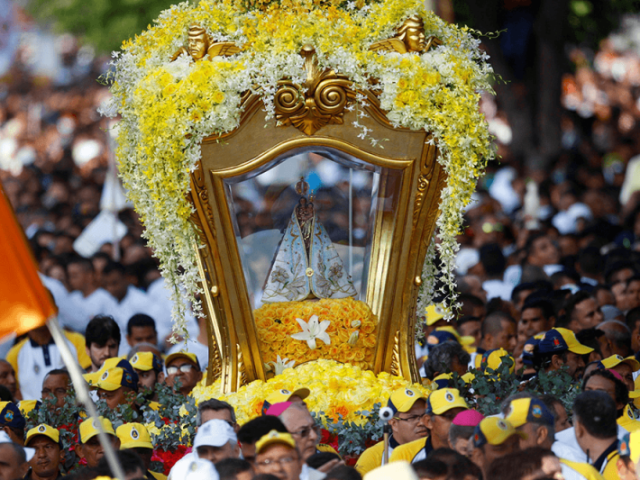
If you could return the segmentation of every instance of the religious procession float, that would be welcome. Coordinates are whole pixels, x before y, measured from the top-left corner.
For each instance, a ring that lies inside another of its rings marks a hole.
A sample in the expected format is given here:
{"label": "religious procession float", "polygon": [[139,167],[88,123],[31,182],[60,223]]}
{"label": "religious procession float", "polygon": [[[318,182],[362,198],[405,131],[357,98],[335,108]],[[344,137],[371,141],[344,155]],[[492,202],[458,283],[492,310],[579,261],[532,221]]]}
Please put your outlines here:
{"label": "religious procession float", "polygon": [[454,262],[463,211],[486,164],[494,155],[487,124],[479,109],[480,93],[491,90],[492,70],[472,30],[448,24],[425,8],[421,0],[205,0],[194,6],[184,2],[162,13],[155,23],[116,52],[110,79],[113,101],[102,113],[119,117],[118,158],[121,177],[146,228],[146,238],[160,260],[164,277],[174,293],[176,332],[182,332],[187,304],[207,319],[210,353],[206,376],[192,394],[196,401],[215,396],[235,406],[240,424],[260,414],[263,400],[277,389],[309,388],[308,407],[330,432],[348,436],[349,428],[365,428],[367,417],[396,388],[412,385],[425,392],[433,387],[421,383],[413,348],[425,307],[434,295],[436,274],[444,281],[444,290],[454,289]]}

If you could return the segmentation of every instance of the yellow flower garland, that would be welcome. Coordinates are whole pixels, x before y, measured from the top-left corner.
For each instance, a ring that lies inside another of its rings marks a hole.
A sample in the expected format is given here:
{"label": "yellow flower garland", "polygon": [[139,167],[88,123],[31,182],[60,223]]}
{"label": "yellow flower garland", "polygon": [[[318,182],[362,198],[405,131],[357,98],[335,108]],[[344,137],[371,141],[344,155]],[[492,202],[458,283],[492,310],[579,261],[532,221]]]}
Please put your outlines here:
{"label": "yellow flower garland", "polygon": [[[439,148],[438,162],[445,168],[449,184],[442,192],[438,226],[440,267],[433,266],[435,247],[431,249],[426,261],[421,301],[423,305],[431,299],[436,271],[442,272],[451,290],[455,284],[454,269],[463,209],[469,202],[477,180],[494,153],[487,124],[478,106],[481,90],[490,91],[491,68],[476,39],[468,29],[450,25],[425,8],[421,0],[385,0],[378,2],[331,0],[205,0],[194,6],[184,2],[162,13],[155,24],[134,39],[127,41],[115,56],[111,90],[115,98],[102,112],[109,116],[121,115],[117,156],[122,179],[146,229],[145,236],[161,263],[163,275],[172,288],[177,329],[184,329],[185,302],[180,285],[184,285],[198,311],[199,278],[192,246],[198,240],[188,220],[192,210],[185,197],[190,188],[189,176],[200,159],[200,141],[208,135],[231,131],[239,126],[241,93],[251,90],[262,97],[268,116],[274,117],[273,99],[279,79],[288,78],[300,84],[304,79],[300,49],[306,43],[314,46],[320,68],[329,67],[351,79],[357,91],[371,88],[370,80],[375,78],[382,108],[393,125],[431,132]],[[423,18],[426,36],[436,35],[444,44],[422,54],[382,54],[368,50],[371,43],[391,37],[406,18],[417,15]],[[242,49],[241,53],[222,60],[193,62],[186,54],[171,62],[172,55],[187,42],[187,27],[195,22],[205,28],[214,41],[232,41]],[[356,112],[362,116],[365,99],[359,95]],[[356,121],[366,137],[368,131]],[[375,144],[382,139],[370,139]]]}
{"label": "yellow flower garland", "polygon": [[366,420],[355,412],[362,411],[370,411],[376,403],[386,404],[391,393],[396,389],[402,387],[411,387],[417,389],[426,396],[435,388],[429,383],[425,386],[412,383],[403,378],[394,376],[383,372],[376,376],[373,372],[348,364],[343,364],[330,360],[317,360],[292,368],[287,369],[281,374],[265,382],[257,380],[240,388],[237,392],[224,395],[220,393],[220,381],[216,381],[213,385],[205,387],[206,379],[194,388],[191,394],[198,403],[207,399],[216,398],[229,402],[235,409],[238,422],[242,424],[260,415],[264,399],[271,393],[284,388],[292,391],[300,387],[308,387],[312,393],[305,401],[310,411],[318,414],[323,413],[322,418],[325,423],[338,421],[340,414],[344,420],[362,425]]}

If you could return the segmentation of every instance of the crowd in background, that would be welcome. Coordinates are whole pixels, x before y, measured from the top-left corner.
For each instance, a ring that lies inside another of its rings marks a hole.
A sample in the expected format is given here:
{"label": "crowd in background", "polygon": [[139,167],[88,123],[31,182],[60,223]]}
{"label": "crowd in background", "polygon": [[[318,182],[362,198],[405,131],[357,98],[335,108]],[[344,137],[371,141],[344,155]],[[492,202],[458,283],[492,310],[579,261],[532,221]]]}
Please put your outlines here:
{"label": "crowd in background", "polygon": [[[427,311],[424,342],[416,345],[422,375],[442,387],[426,398],[411,390],[388,392],[392,417],[391,462],[377,478],[376,468],[383,463],[380,443],[365,451],[354,469],[344,466],[336,452],[321,451],[317,426],[304,405],[305,389],[267,401],[264,415],[239,428],[232,407],[215,400],[200,405],[201,421],[192,452],[174,467],[176,480],[200,473],[208,478],[314,479],[380,478],[481,479],[601,478],[636,478],[634,464],[640,456],[640,422],[636,419],[640,342],[640,57],[613,36],[593,55],[578,49],[570,53],[576,71],[563,79],[562,154],[540,167],[510,153],[510,129],[497,99],[483,97],[482,107],[497,138],[500,161],[490,164],[467,211],[457,261],[460,310],[454,323],[445,323],[441,306],[433,305]],[[127,230],[116,241],[100,244],[91,255],[79,255],[77,240],[101,211],[101,200],[112,154],[106,122],[96,111],[109,92],[95,81],[104,66],[102,61],[83,62],[81,50],[73,43],[65,48],[61,59],[74,81],[60,83],[29,75],[19,59],[0,83],[0,181],[33,248],[42,278],[56,301],[67,336],[99,397],[112,408],[131,402],[131,394],[147,387],[149,408],[158,407],[157,384],[188,396],[208,361],[207,339],[195,318],[190,319],[191,339],[187,345],[170,346],[171,302],[156,261],[142,238],[142,227],[133,209],[123,208],[117,216]],[[0,457],[16,458],[12,475],[0,478],[56,479],[64,473],[59,432],[48,424],[25,429],[27,412],[48,399],[55,406],[69,389],[69,378],[46,327],[1,345],[0,381]],[[502,417],[485,417],[471,408],[449,382],[454,372],[463,378],[469,368],[479,368],[511,357],[522,381],[529,382],[542,372],[565,371],[582,390],[569,407],[574,426],[559,399],[525,395],[505,400]],[[130,422],[115,429],[103,420],[130,479],[145,477],[154,449],[144,425]],[[76,453],[86,467],[72,474],[87,480],[109,472],[91,419],[79,421]]]}

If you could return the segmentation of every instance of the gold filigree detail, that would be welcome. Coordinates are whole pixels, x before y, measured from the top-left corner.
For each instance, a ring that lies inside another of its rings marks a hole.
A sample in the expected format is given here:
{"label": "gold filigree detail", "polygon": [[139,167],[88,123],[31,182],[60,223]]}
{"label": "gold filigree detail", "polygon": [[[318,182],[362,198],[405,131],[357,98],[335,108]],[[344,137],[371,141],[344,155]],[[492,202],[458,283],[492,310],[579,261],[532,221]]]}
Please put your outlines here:
{"label": "gold filigree detail", "polygon": [[189,25],[188,36],[188,45],[182,47],[172,55],[171,62],[175,61],[180,55],[186,54],[191,56],[194,61],[200,61],[208,55],[210,60],[217,56],[230,56],[238,53],[242,50],[232,42],[213,42],[211,38],[202,26],[195,24]]}
{"label": "gold filigree detail", "polygon": [[425,37],[424,23],[421,17],[414,16],[406,19],[404,23],[398,28],[395,36],[389,39],[381,40],[374,43],[369,47],[369,51],[396,52],[402,54],[409,52],[423,53],[429,51],[433,46],[442,45],[442,41],[435,36]]}
{"label": "gold filigree detail", "polygon": [[302,86],[295,84],[287,79],[278,82],[279,87],[274,99],[276,118],[280,126],[293,126],[307,135],[312,135],[321,128],[329,124],[343,124],[344,109],[355,99],[355,92],[351,89],[352,83],[347,77],[337,74],[331,69],[327,69],[321,72],[318,67],[314,48],[310,45],[306,45],[301,49],[301,54],[305,59],[306,80]]}
{"label": "gold filigree detail", "polygon": [[429,187],[434,171],[434,164],[437,147],[434,145],[427,145],[423,151],[423,155],[421,159],[420,172],[418,179],[413,217],[413,225],[415,226],[419,218],[419,215],[423,205],[424,198]]}
{"label": "gold filigree detail", "polygon": [[215,335],[211,335],[211,341],[209,344],[210,355],[209,361],[211,365],[210,370],[213,381],[217,380],[221,376],[222,372],[222,361],[217,341]]}
{"label": "gold filigree detail", "polygon": [[400,348],[399,342],[400,336],[400,331],[396,331],[393,342],[392,358],[391,360],[390,371],[390,375],[401,376],[401,371]]}
{"label": "gold filigree detail", "polygon": [[238,388],[243,386],[247,384],[246,369],[243,357],[242,351],[239,344],[236,344],[237,354],[237,373],[238,383],[237,381]]}

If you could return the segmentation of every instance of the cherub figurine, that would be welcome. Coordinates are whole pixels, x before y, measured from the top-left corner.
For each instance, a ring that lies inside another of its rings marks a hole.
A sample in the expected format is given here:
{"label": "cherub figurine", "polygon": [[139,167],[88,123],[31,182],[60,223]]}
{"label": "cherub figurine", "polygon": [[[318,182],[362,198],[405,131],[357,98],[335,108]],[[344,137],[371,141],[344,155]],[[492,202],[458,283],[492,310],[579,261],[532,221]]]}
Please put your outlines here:
{"label": "cherub figurine", "polygon": [[189,27],[188,36],[188,47],[181,47],[173,56],[171,61],[175,61],[179,56],[186,53],[192,57],[194,61],[202,60],[207,54],[211,58],[218,56],[230,56],[240,52],[240,48],[236,46],[233,42],[216,42],[212,43],[210,38],[205,29],[199,25],[194,24]]}
{"label": "cherub figurine", "polygon": [[428,51],[432,45],[441,45],[442,43],[436,36],[430,36],[427,40],[424,31],[424,23],[421,17],[408,17],[398,30],[395,37],[373,43],[368,49],[372,51],[385,51],[401,53],[414,52],[422,53]]}

